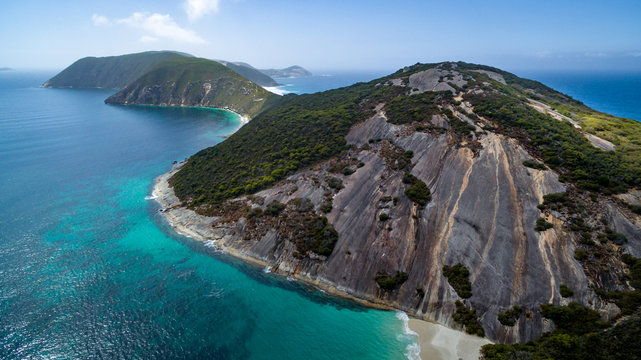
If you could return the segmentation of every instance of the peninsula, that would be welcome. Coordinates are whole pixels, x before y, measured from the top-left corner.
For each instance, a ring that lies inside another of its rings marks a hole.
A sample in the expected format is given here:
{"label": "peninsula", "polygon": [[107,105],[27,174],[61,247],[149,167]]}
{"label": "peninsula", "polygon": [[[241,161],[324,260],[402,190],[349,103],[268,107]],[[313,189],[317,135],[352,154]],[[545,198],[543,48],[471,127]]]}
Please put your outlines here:
{"label": "peninsula", "polygon": [[[269,266],[271,270],[374,306],[393,308],[502,343],[523,343],[553,330],[552,336],[571,336],[576,342],[631,346],[629,337],[613,338],[605,323],[619,319],[619,325],[639,331],[639,317],[632,316],[639,306],[641,239],[641,192],[637,191],[641,177],[640,123],[599,113],[543,85],[491,67],[470,63],[416,64],[377,80],[316,94],[283,97],[224,142],[195,154],[179,167],[158,179],[154,192],[166,209],[165,214],[179,232],[204,240],[241,259]],[[487,359],[520,348],[488,345],[483,351]],[[537,342],[529,351],[548,351],[545,339]],[[600,333],[589,341],[584,337],[589,333]],[[578,323],[563,322],[568,316]],[[588,351],[579,345],[575,351]]]}

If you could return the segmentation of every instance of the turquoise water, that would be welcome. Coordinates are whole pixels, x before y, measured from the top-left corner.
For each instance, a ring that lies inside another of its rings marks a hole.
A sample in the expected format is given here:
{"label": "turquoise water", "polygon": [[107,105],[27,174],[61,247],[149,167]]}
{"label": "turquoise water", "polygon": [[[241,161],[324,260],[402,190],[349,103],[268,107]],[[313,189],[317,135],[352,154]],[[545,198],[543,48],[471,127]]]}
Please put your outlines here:
{"label": "turquoise water", "polygon": [[394,313],[367,309],[308,288],[217,254],[197,243],[174,234],[159,215],[156,202],[146,200],[154,177],[168,170],[172,162],[218,142],[241,126],[236,116],[222,111],[110,106],[102,102],[112,91],[100,90],[42,89],[37,86],[53,74],[0,72],[0,281],[0,359],[46,358],[51,359],[119,358],[206,359],[402,359],[415,338],[403,334],[403,324]]}

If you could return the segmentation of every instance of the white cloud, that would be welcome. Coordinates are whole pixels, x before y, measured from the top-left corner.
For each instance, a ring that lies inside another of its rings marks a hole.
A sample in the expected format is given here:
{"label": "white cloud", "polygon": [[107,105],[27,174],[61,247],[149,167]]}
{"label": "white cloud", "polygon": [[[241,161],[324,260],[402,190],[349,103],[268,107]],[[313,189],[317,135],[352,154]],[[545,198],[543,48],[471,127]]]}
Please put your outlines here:
{"label": "white cloud", "polygon": [[601,58],[606,58],[610,56],[606,53],[602,52],[588,52],[584,54],[586,57]]}
{"label": "white cloud", "polygon": [[212,12],[217,12],[219,8],[219,0],[185,0],[184,7],[190,21],[194,21],[198,19],[203,16]]}
{"label": "white cloud", "polygon": [[92,17],[92,21],[95,26],[99,26],[109,24],[110,20],[106,17],[98,14],[93,14]]}
{"label": "white cloud", "polygon": [[138,40],[141,42],[145,43],[149,43],[158,42],[159,40],[158,38],[151,36],[144,35]]}
{"label": "white cloud", "polygon": [[134,28],[139,28],[151,34],[144,36],[139,40],[147,42],[162,39],[169,39],[176,42],[187,43],[206,43],[206,41],[200,37],[194,32],[190,30],[182,28],[173,20],[169,14],[164,15],[156,13],[150,14],[149,13],[135,12],[128,18],[117,20],[117,23],[127,25]]}

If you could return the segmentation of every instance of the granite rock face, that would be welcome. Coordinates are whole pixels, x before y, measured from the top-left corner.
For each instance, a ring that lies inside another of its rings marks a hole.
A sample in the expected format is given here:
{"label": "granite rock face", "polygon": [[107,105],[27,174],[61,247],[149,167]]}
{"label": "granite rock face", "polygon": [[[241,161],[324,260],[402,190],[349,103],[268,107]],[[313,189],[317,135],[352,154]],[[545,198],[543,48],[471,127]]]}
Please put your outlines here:
{"label": "granite rock face", "polygon": [[[534,170],[521,165],[530,156],[515,140],[489,132],[480,136],[481,150],[476,154],[467,147],[454,144],[450,135],[408,131],[402,126],[389,124],[381,111],[374,116],[353,128],[345,139],[355,146],[346,157],[357,158],[362,165],[350,176],[332,174],[328,170],[331,164],[324,163],[291,176],[280,185],[239,200],[252,207],[263,207],[275,200],[288,205],[293,199],[308,198],[318,211],[325,198],[331,193],[333,208],[326,216],[339,233],[339,239],[330,257],[298,255],[294,243],[280,239],[275,229],[269,229],[259,238],[246,238],[247,219],[241,218],[230,221],[214,220],[214,237],[222,248],[271,264],[273,271],[294,276],[316,284],[325,284],[358,298],[399,308],[414,315],[454,327],[461,327],[452,320],[455,300],[461,300],[442,273],[443,266],[461,263],[469,269],[473,295],[465,302],[476,308],[488,338],[502,342],[527,341],[552,329],[552,323],[542,318],[538,310],[543,303],[567,304],[570,300],[560,297],[560,284],[567,284],[575,291],[572,300],[602,311],[605,317],[616,314],[616,306],[600,302],[590,288],[584,268],[574,257],[575,235],[563,228],[561,219],[543,214],[537,207],[543,200],[543,195],[566,190],[556,173],[549,170]],[[433,199],[424,207],[416,206],[404,193],[403,172],[395,170],[383,153],[383,147],[392,143],[405,151],[413,151],[411,173],[430,187]],[[392,273],[398,270],[408,273],[408,280],[395,291],[382,291],[374,280],[378,271]],[[521,305],[530,315],[522,316],[515,327],[502,326],[496,315],[514,305]],[[556,227],[543,232],[534,231],[537,218],[543,216]],[[344,187],[332,192],[327,179],[339,177]],[[621,221],[621,229],[638,232],[639,226]],[[612,216],[621,219],[616,205],[612,204]],[[381,212],[391,217],[386,221],[379,221]],[[385,139],[379,142],[369,141],[376,138]],[[421,288],[425,295],[420,295],[416,288]]]}
{"label": "granite rock face", "polygon": [[[236,256],[269,265],[273,272],[290,276],[376,304],[400,309],[416,316],[460,329],[453,317],[456,301],[463,301],[468,308],[474,308],[488,338],[498,342],[521,342],[532,340],[553,329],[553,323],[540,315],[540,304],[567,305],[571,300],[598,311],[604,320],[611,319],[620,311],[615,305],[599,298],[592,289],[627,290],[623,267],[618,257],[624,249],[635,256],[641,256],[641,220],[624,205],[641,203],[641,195],[633,191],[619,198],[593,194],[596,200],[563,185],[555,171],[528,168],[523,163],[534,158],[517,140],[483,127],[471,104],[460,101],[459,109],[451,107],[451,116],[433,115],[429,121],[433,128],[412,124],[396,125],[389,122],[381,104],[373,108],[374,115],[352,127],[345,139],[351,148],[339,156],[294,174],[271,188],[229,201],[234,205],[218,217],[202,218],[212,231],[205,239]],[[581,232],[571,229],[571,214],[561,209],[540,207],[545,195],[567,191],[579,201],[594,208],[584,221],[591,226],[606,224],[627,237],[627,242],[619,245],[603,242],[604,252],[585,261],[577,260],[576,250],[589,245],[581,242]],[[305,201],[309,216],[325,215],[339,235],[331,254],[324,256],[309,251],[301,252],[295,241],[282,237],[292,222],[288,219]],[[407,87],[410,93],[453,89],[465,86],[465,79],[456,71],[437,68],[415,73],[404,79],[389,79],[389,85]],[[469,270],[473,296],[463,300],[443,275],[443,267],[459,263]],[[406,194],[405,171],[424,182],[431,191],[431,199],[424,207],[414,203]],[[285,206],[284,212],[268,221],[258,221],[238,209],[266,210],[275,200]],[[398,271],[405,273],[408,279],[394,289],[383,289],[375,279],[378,273],[394,274]],[[513,326],[504,326],[498,320],[498,314],[519,305],[526,311]],[[475,127],[470,136],[461,137],[452,131],[452,116]],[[534,230],[541,217],[553,227],[542,231]],[[560,292],[561,284],[570,287],[574,295],[565,299]],[[492,73],[496,81],[505,82],[501,75]]]}

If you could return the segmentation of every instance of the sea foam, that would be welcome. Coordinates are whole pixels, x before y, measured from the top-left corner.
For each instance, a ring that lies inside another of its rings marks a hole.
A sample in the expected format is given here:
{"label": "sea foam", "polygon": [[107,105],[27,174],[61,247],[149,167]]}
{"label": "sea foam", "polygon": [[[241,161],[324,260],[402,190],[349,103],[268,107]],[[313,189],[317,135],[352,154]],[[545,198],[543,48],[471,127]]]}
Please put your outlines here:
{"label": "sea foam", "polygon": [[398,335],[399,340],[406,339],[410,338],[413,342],[407,345],[405,355],[407,359],[412,360],[420,360],[420,346],[418,343],[418,334],[414,331],[410,329],[409,324],[409,316],[404,312],[396,312],[396,318],[403,322],[403,333]]}
{"label": "sea foam", "polygon": [[262,87],[266,90],[273,93],[281,96],[290,93],[290,91],[283,89],[282,88],[277,86],[272,86],[274,87]]}

